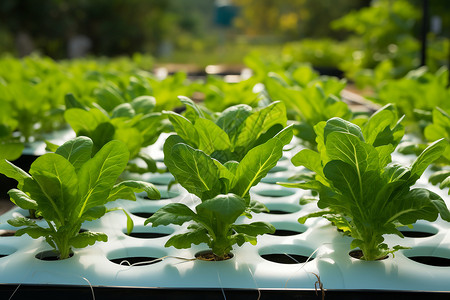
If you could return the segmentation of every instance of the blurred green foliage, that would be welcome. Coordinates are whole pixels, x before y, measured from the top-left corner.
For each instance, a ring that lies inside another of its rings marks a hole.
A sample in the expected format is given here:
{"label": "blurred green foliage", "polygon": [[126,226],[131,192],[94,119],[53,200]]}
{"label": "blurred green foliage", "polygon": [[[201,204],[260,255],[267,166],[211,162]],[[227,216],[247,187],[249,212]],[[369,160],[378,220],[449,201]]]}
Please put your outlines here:
{"label": "blurred green foliage", "polygon": [[[411,70],[420,66],[420,57],[421,49],[420,38],[422,13],[420,2],[403,0],[377,0],[371,6],[348,14],[342,18],[333,22],[332,27],[336,29],[346,29],[355,35],[349,39],[356,47],[349,57],[340,64],[340,68],[346,72],[346,76],[354,80],[361,86],[368,84],[374,86],[381,83],[382,79],[402,77]],[[436,71],[448,58],[448,39],[438,38],[431,33],[428,37],[429,47],[427,65],[432,71]],[[430,1],[431,6],[437,1]]]}
{"label": "blurred green foliage", "polygon": [[345,0],[286,0],[282,1],[272,0],[235,0],[234,3],[241,9],[241,13],[235,21],[235,26],[242,32],[250,36],[267,35],[278,35],[281,39],[288,40],[299,39],[307,37],[314,38],[328,37],[332,34],[336,38],[341,38],[343,35],[337,32],[331,32],[329,26],[330,22],[344,15],[353,9],[357,9],[367,5],[368,0],[355,0],[351,1]]}
{"label": "blurred green foliage", "polygon": [[449,71],[445,66],[434,72],[430,72],[427,67],[422,67],[415,70],[411,71],[404,77],[397,79],[386,80],[375,89],[375,94],[372,100],[383,104],[390,103],[395,103],[401,113],[406,115],[406,123],[413,125],[417,128],[410,128],[420,135],[421,135],[424,127],[431,121],[431,112],[435,107],[439,107],[445,111],[450,112],[450,102]]}

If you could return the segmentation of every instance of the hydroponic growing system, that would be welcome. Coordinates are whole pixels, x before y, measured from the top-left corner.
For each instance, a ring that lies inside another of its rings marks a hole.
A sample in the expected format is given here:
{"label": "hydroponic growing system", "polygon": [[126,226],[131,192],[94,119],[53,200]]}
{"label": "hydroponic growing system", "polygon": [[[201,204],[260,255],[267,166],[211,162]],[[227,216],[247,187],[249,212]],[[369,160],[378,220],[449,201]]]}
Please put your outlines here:
{"label": "hydroponic growing system", "polygon": [[[33,296],[55,298],[116,299],[127,296],[135,298],[154,297],[201,299],[338,299],[393,297],[428,297],[444,299],[450,297],[450,224],[441,217],[432,222],[423,220],[398,228],[405,238],[392,234],[383,235],[385,243],[391,247],[400,244],[403,248],[377,261],[367,261],[350,256],[352,238],[344,235],[325,218],[310,218],[302,225],[297,219],[318,210],[316,193],[301,189],[281,186],[276,182],[288,182],[303,168],[295,167],[291,160],[305,145],[296,136],[284,148],[281,158],[259,182],[249,189],[250,198],[264,204],[269,211],[252,214],[251,220],[243,215],[237,218],[236,224],[249,224],[253,222],[268,222],[276,228],[275,232],[258,235],[256,243],[240,243],[240,247],[234,245],[229,259],[221,261],[205,261],[196,258],[199,254],[209,249],[205,243],[199,243],[183,250],[164,246],[170,238],[187,230],[190,223],[152,227],[143,223],[161,208],[172,203],[183,204],[192,210],[201,202],[199,197],[188,191],[179,183],[173,184],[175,177],[165,169],[163,147],[169,133],[162,133],[155,143],[142,149],[154,159],[160,172],[126,175],[152,184],[161,192],[161,199],[155,200],[148,199],[145,192],[136,193],[137,201],[119,200],[106,204],[108,208],[121,207],[130,215],[135,225],[131,233],[127,232],[127,215],[120,211],[111,211],[100,218],[83,222],[80,232],[102,232],[108,235],[108,242],[96,242],[85,248],[73,248],[73,256],[63,260],[52,260],[52,247],[41,238],[34,239],[27,235],[0,237],[0,294],[2,299],[23,299]],[[428,189],[440,197],[450,206],[448,188],[441,189],[427,181],[435,171],[428,167],[413,187]],[[0,216],[0,229],[3,233],[16,228],[7,223],[8,219],[30,215],[27,210],[17,207]],[[408,166],[416,159],[416,155],[393,152],[392,161]],[[59,145],[76,136],[71,129],[59,136],[46,138]],[[43,143],[36,141],[35,151],[27,150],[41,155],[45,152]],[[193,106],[186,110],[186,120],[199,120],[192,117]],[[332,97],[328,104],[341,103]],[[44,219],[35,222],[46,228]],[[337,113],[340,108],[339,104],[332,109]],[[311,92],[310,97],[320,97]],[[339,117],[346,115],[345,109]]]}

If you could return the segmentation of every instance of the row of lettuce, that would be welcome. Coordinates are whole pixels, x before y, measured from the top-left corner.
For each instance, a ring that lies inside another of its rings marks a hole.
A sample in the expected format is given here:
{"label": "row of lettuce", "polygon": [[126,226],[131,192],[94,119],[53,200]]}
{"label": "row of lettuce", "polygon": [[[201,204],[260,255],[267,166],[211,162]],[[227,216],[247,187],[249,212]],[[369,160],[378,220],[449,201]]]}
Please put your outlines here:
{"label": "row of lettuce", "polygon": [[[226,258],[233,246],[248,242],[255,244],[257,235],[274,232],[275,228],[265,221],[245,224],[236,221],[240,215],[248,216],[268,210],[263,204],[251,198],[250,190],[275,166],[283,154],[283,149],[296,135],[304,149],[293,157],[292,164],[307,168],[284,186],[311,190],[318,195],[320,211],[298,219],[303,222],[310,217],[324,217],[345,234],[353,237],[352,248],[361,248],[365,260],[376,260],[403,247],[399,246],[390,247],[384,243],[383,234],[403,234],[396,228],[422,220],[435,221],[439,215],[450,222],[450,214],[443,199],[438,195],[424,188],[411,188],[429,165],[444,166],[429,179],[445,188],[450,185],[449,157],[450,119],[446,70],[433,75],[420,69],[412,72],[405,78],[389,83],[400,87],[407,82],[414,82],[402,95],[394,94],[390,102],[375,112],[354,112],[340,96],[347,83],[343,80],[319,75],[308,65],[274,63],[251,57],[246,61],[253,71],[253,76],[238,83],[228,83],[218,77],[209,77],[204,81],[190,82],[185,74],[180,73],[161,79],[124,62],[74,61],[63,66],[47,59],[30,58],[20,61],[9,57],[4,59],[12,72],[1,73],[0,90],[6,101],[1,102],[7,109],[2,111],[2,158],[15,159],[14,147],[41,136],[46,130],[56,130],[68,123],[78,136],[60,146],[47,143],[50,152],[38,158],[27,173],[6,160],[0,161],[0,172],[18,181],[18,187],[9,192],[12,202],[44,218],[46,225],[24,217],[9,220],[10,225],[21,227],[16,235],[27,234],[34,238],[43,236],[63,259],[69,256],[72,248],[80,248],[108,239],[104,233],[80,232],[82,222],[98,219],[110,210],[104,204],[119,199],[136,200],[135,192],[145,191],[150,199],[159,198],[159,192],[151,183],[133,180],[123,180],[122,172],[164,172],[144,149],[155,142],[163,132],[174,132],[164,143],[164,166],[187,191],[200,199],[199,204],[193,209],[181,203],[172,203],[160,209],[144,223],[154,226],[191,222],[186,232],[172,236],[165,245],[185,249],[194,244],[206,243],[219,260]],[[400,148],[419,154],[410,167],[392,162],[392,153]],[[406,129],[422,142],[400,147]],[[404,99],[415,99],[421,91],[425,97],[436,94],[433,100],[412,104]],[[132,219],[126,211],[129,232],[133,230]],[[135,164],[136,158],[142,159],[147,167]],[[379,102],[388,101],[378,97]]]}

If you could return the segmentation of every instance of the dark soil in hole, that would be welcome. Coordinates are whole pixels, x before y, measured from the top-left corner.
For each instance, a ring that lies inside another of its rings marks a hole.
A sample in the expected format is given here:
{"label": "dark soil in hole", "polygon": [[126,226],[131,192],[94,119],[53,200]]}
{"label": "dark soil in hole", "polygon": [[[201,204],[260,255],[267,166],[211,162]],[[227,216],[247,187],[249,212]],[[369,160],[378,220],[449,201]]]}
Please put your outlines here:
{"label": "dark soil in hole", "polygon": [[131,234],[127,234],[128,236],[136,238],[147,239],[159,238],[164,237],[169,235],[171,234],[165,233],[147,232],[132,232]]}
{"label": "dark soil in hole", "polygon": [[196,254],[195,257],[200,260],[207,261],[221,261],[230,259],[234,256],[232,253],[228,253],[223,259],[217,256],[209,250],[205,251],[203,251]]}
{"label": "dark soil in hole", "polygon": [[439,257],[435,256],[413,256],[408,258],[416,262],[432,266],[443,267],[450,267],[450,259],[448,258]]}
{"label": "dark soil in hole", "polygon": [[[357,259],[362,259],[360,258],[364,255],[363,254],[362,250],[353,250],[349,252],[349,255],[354,258]],[[384,257],[377,260],[380,261],[388,258],[388,256],[386,256]]]}
{"label": "dark soil in hole", "polygon": [[265,212],[263,213],[270,214],[281,215],[285,214],[289,214],[293,213],[293,212],[282,210],[270,210],[269,212]]}
{"label": "dark soil in hole", "polygon": [[265,254],[260,256],[263,258],[269,261],[282,264],[296,264],[308,262],[308,257],[310,261],[314,259],[313,257],[309,258],[309,257],[301,255],[293,254],[288,254],[286,253],[280,254],[274,253],[276,254]]}
{"label": "dark soil in hole", "polygon": [[14,236],[16,231],[14,230],[0,230],[0,237],[7,237]]}
{"label": "dark soil in hole", "polygon": [[146,218],[146,219],[150,217],[155,213],[152,212],[136,212],[132,213],[132,214],[139,217]]}
{"label": "dark soil in hole", "polygon": [[110,259],[110,261],[116,264],[128,265],[128,262],[130,265],[139,264],[135,266],[144,266],[149,265],[163,261],[162,260],[162,258],[152,257],[138,256],[134,256],[136,257],[127,257],[112,259]]}
{"label": "dark soil in hole", "polygon": [[[37,254],[36,254],[35,258],[45,261],[55,261],[59,260],[59,253],[53,250],[48,250],[50,251],[44,251]],[[72,251],[69,256],[69,258],[73,256],[74,254]]]}
{"label": "dark soil in hole", "polygon": [[275,233],[269,235],[280,236],[291,236],[296,235],[304,233],[300,231],[289,230],[277,229],[275,232]]}
{"label": "dark soil in hole", "polygon": [[412,238],[423,238],[433,236],[436,234],[434,233],[425,232],[419,231],[412,231],[406,230],[404,231],[400,230],[400,231],[405,237]]}

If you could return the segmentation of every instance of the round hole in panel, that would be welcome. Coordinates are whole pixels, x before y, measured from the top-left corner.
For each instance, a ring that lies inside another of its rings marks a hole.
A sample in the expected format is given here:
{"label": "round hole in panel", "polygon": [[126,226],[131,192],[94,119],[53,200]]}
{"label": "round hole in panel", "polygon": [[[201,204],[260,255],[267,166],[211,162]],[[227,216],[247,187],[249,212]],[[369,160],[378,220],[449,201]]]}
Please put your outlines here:
{"label": "round hole in panel", "polygon": [[4,229],[0,229],[0,237],[8,237],[15,236],[15,234],[16,230]]}
{"label": "round hole in panel", "polygon": [[169,185],[170,183],[171,182],[175,180],[172,174],[168,173],[164,173],[160,174],[153,174],[146,179],[146,181],[152,183],[156,185]]}
{"label": "round hole in panel", "polygon": [[269,173],[269,175],[261,179],[261,182],[271,184],[276,184],[278,182],[289,182],[289,177],[287,176],[271,176]]}
{"label": "round hole in panel", "polygon": [[296,192],[295,190],[286,188],[281,188],[277,189],[262,189],[254,191],[255,194],[265,197],[279,198],[284,197],[290,196],[295,194]]}
{"label": "round hole in panel", "polygon": [[138,266],[145,266],[154,264],[162,261],[167,254],[160,249],[144,247],[135,247],[131,248],[120,248],[112,251],[107,254],[107,259],[113,263],[126,266],[131,266],[129,265]]}
{"label": "round hole in panel", "polygon": [[281,215],[285,214],[289,214],[297,212],[301,209],[300,205],[298,205],[290,203],[267,203],[265,204],[269,211],[270,212],[265,212],[268,214]]}
{"label": "round hole in panel", "polygon": [[[362,250],[358,249],[354,249],[356,250],[352,250],[348,253],[349,255],[350,256],[355,259],[359,259],[358,260],[362,258],[363,257],[363,253]],[[377,259],[379,261],[387,259],[389,257],[387,254],[386,256],[381,258]]]}
{"label": "round hole in panel", "polygon": [[17,250],[17,249],[7,245],[0,245],[0,259],[4,257],[6,257],[16,252]]}
{"label": "round hole in panel", "polygon": [[145,239],[151,239],[164,237],[169,235],[173,233],[174,229],[170,227],[164,226],[153,227],[149,226],[135,226],[133,230],[130,234],[127,234],[127,230],[125,229],[124,228],[123,233],[129,236],[134,238]]}
{"label": "round hole in panel", "polygon": [[304,225],[297,222],[271,222],[271,223],[276,229],[275,233],[268,235],[281,236],[292,236],[301,234],[305,232],[308,228]]}
{"label": "round hole in panel", "polygon": [[315,257],[314,250],[303,246],[286,244],[284,245],[276,245],[264,247],[259,250],[259,255],[264,259],[275,263],[282,264],[297,264],[304,263],[312,261]]}
{"label": "round hole in panel", "polygon": [[450,249],[443,247],[423,246],[419,246],[411,249],[403,250],[404,255],[411,260],[421,264],[438,267],[450,267]]}
{"label": "round hole in panel", "polygon": [[397,228],[405,237],[410,238],[424,238],[433,236],[437,234],[438,233],[438,229],[430,224],[417,223],[415,224],[414,224],[412,228],[410,228],[406,226],[404,226]]}
{"label": "round hole in panel", "polygon": [[151,217],[154,213],[155,212],[129,212],[133,215],[143,218],[147,219],[147,218]]}
{"label": "round hole in panel", "polygon": [[195,255],[196,258],[203,261],[225,261],[233,258],[234,256],[234,254],[230,252],[223,258],[220,258],[214,254],[211,250],[206,250],[198,252]]}
{"label": "round hole in panel", "polygon": [[[60,260],[59,256],[59,252],[58,252],[54,250],[45,250],[47,251],[42,251],[36,254],[35,257],[36,258],[43,261],[56,261]],[[74,254],[73,251],[70,251],[69,258],[73,257]]]}
{"label": "round hole in panel", "polygon": [[160,195],[161,195],[160,199],[152,199],[148,198],[147,194],[144,192],[139,193],[138,196],[143,199],[146,200],[152,201],[157,200],[165,200],[172,199],[177,197],[181,194],[180,192],[175,190],[159,189]]}

